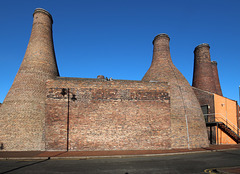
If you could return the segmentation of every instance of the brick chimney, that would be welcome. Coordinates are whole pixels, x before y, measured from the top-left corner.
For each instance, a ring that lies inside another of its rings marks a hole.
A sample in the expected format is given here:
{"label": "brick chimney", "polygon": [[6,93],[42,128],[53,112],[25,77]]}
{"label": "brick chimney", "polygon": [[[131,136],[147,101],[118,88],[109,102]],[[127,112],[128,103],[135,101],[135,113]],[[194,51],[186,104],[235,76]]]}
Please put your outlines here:
{"label": "brick chimney", "polygon": [[216,89],[213,72],[210,55],[210,47],[208,44],[204,43],[197,46],[194,51],[194,66],[193,81],[192,86],[208,92],[216,93]]}
{"label": "brick chimney", "polygon": [[169,45],[170,37],[166,34],[159,34],[154,38],[153,43],[153,54],[152,63],[150,67],[142,79],[142,81],[150,81],[168,82],[170,85],[170,94],[171,116],[171,134],[172,148],[185,148],[204,147],[208,146],[208,140],[205,122],[199,103],[189,83],[181,73],[174,65],[171,58]]}
{"label": "brick chimney", "polygon": [[211,64],[212,64],[213,76],[215,84],[216,90],[216,94],[223,96],[220,83],[218,73],[217,62],[216,61],[212,61]]}
{"label": "brick chimney", "polygon": [[[153,43],[154,47],[153,48],[153,56],[151,65],[149,69],[142,79],[142,81],[149,81],[153,80],[160,81],[169,81],[169,77],[168,75],[171,71],[171,67],[175,65],[172,64],[172,60],[170,54],[169,42],[170,40],[169,36],[166,34],[159,34],[154,38]],[[161,70],[159,69],[160,67],[161,69]]]}
{"label": "brick chimney", "polygon": [[43,9],[37,8],[33,14],[33,22],[31,35],[24,58],[12,85],[1,107],[0,114],[0,128],[1,126],[0,138],[5,150],[44,150],[45,147],[44,138],[45,112],[46,80],[54,78],[59,75],[59,74],[56,62],[52,34],[52,25],[53,21],[50,13]]}

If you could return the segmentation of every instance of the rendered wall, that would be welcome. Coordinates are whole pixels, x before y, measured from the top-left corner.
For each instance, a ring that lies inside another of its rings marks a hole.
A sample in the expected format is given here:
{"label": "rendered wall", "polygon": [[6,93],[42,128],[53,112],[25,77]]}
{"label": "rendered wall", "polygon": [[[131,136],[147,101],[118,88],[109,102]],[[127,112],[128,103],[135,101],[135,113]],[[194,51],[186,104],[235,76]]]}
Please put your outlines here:
{"label": "rendered wall", "polygon": [[[238,128],[240,128],[240,106],[238,104]],[[240,130],[239,133],[240,135]]]}
{"label": "rendered wall", "polygon": [[[224,123],[231,128],[232,128],[232,126],[236,128],[235,133],[237,133],[237,124],[238,126],[237,119],[237,102],[221,96],[219,95],[214,94],[215,108],[215,113],[216,121],[220,121]],[[236,142],[234,141],[227,135],[222,131],[219,129],[218,129],[216,134],[218,134],[218,140],[217,140],[219,144],[236,144]],[[236,126],[233,126],[234,125]]]}
{"label": "rendered wall", "polygon": [[[93,151],[100,150],[143,150],[170,149],[172,144],[171,139],[170,102],[169,87],[167,83],[152,83],[137,81],[109,81],[98,79],[85,79],[63,78],[59,78],[47,81],[46,119],[46,150],[67,150],[67,119],[69,111],[69,150]],[[69,89],[69,105],[67,94],[63,97],[62,93],[62,88]],[[73,93],[77,100],[72,101]]]}

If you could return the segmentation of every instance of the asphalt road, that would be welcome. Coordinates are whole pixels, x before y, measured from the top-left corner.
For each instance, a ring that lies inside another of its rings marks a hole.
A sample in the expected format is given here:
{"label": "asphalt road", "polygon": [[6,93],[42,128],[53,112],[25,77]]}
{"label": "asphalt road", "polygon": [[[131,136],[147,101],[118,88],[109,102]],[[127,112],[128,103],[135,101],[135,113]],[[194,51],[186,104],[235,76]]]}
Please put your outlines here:
{"label": "asphalt road", "polygon": [[205,169],[219,168],[232,167],[240,166],[240,149],[236,150],[228,150],[219,152],[197,153],[193,154],[173,155],[164,156],[146,157],[113,158],[103,159],[74,160],[70,159],[66,160],[9,160],[4,160],[0,161],[0,174],[11,173],[32,173],[30,174],[37,173],[41,174],[52,173],[50,174],[68,173],[73,174],[77,173],[86,174],[183,174],[204,173]]}

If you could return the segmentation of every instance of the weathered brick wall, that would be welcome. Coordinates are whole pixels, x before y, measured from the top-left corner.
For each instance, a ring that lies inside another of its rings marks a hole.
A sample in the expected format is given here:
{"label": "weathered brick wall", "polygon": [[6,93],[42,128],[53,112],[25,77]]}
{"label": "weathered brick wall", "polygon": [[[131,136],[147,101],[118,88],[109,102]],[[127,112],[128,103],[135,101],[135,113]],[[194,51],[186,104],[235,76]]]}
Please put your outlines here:
{"label": "weathered brick wall", "polygon": [[[192,88],[194,91],[195,95],[196,95],[199,102],[201,106],[206,105],[210,106],[208,108],[208,114],[213,114],[215,113],[214,102],[214,94],[200,89],[193,87]],[[209,120],[207,121],[214,121],[214,117],[209,117]]]}
{"label": "weathered brick wall", "polygon": [[[85,151],[104,150],[126,150],[167,149],[171,148],[171,141],[170,136],[171,132],[170,109],[170,104],[169,87],[167,83],[152,83],[137,81],[107,81],[99,79],[85,79],[63,78],[59,78],[47,81],[46,119],[46,150],[67,150],[67,120],[69,112],[69,150],[81,150]],[[69,89],[69,105],[68,102],[68,94],[62,95],[62,88]],[[77,100],[72,101],[73,93]]]}
{"label": "weathered brick wall", "polygon": [[[197,98],[201,106],[206,105],[208,105],[208,114],[211,114],[207,116],[207,121],[209,122],[213,122],[215,121],[215,117],[214,112],[215,114],[214,101],[214,94],[194,87],[192,87]],[[216,144],[216,131],[215,127],[210,128],[210,127],[207,128],[209,141],[213,143],[211,144]],[[211,131],[209,130],[212,129]]]}

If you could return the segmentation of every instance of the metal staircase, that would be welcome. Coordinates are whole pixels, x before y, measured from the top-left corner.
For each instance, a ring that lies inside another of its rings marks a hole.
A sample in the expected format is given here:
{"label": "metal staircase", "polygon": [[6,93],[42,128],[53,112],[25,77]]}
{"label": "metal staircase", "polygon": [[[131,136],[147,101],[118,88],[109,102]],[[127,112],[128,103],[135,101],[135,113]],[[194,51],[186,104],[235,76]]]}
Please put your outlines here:
{"label": "metal staircase", "polygon": [[[240,144],[240,134],[239,136],[240,129],[224,116],[222,114],[218,114],[217,113],[213,114],[205,114],[206,125],[207,127],[216,126],[226,134],[233,140],[238,144],[239,142]],[[207,117],[212,116],[214,117],[214,119],[210,119]],[[216,116],[217,115],[219,116]],[[209,121],[210,120],[212,121]],[[216,121],[213,121],[214,120]]]}
{"label": "metal staircase", "polygon": [[232,129],[222,122],[219,122],[218,127],[225,133],[233,140],[237,143],[240,143],[240,136],[235,133]]}

